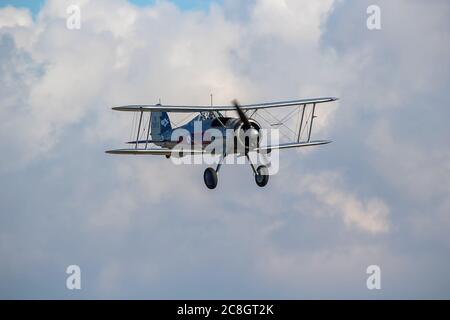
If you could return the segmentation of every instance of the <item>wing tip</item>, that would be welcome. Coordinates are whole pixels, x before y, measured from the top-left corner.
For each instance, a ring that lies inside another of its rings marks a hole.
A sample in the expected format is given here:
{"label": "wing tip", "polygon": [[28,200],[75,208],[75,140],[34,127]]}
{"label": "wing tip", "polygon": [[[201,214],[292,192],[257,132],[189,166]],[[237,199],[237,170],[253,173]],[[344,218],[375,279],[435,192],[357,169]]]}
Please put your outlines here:
{"label": "wing tip", "polygon": [[118,154],[118,150],[106,150],[105,153],[108,154]]}
{"label": "wing tip", "polygon": [[140,106],[118,106],[116,107],[112,107],[111,109],[115,111],[136,111],[140,109],[142,109],[142,107]]}

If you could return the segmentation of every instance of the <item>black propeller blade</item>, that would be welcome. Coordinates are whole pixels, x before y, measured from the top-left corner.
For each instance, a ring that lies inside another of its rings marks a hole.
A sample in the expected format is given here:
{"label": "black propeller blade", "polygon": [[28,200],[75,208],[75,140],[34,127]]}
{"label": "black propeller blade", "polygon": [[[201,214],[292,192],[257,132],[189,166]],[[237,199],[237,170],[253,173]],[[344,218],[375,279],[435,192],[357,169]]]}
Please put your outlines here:
{"label": "black propeller blade", "polygon": [[237,100],[234,100],[233,103],[240,118],[243,123],[245,128],[248,129],[252,127],[252,126],[249,120],[246,115],[242,110],[240,107],[239,102],[238,104]]}
{"label": "black propeller blade", "polygon": [[239,139],[245,139],[240,142],[244,144],[246,154],[251,150],[259,146],[260,136],[259,127],[252,124],[246,115],[241,108],[237,100],[233,100],[233,104],[239,116],[239,117],[243,124],[241,128],[242,132],[244,133],[244,137]]}

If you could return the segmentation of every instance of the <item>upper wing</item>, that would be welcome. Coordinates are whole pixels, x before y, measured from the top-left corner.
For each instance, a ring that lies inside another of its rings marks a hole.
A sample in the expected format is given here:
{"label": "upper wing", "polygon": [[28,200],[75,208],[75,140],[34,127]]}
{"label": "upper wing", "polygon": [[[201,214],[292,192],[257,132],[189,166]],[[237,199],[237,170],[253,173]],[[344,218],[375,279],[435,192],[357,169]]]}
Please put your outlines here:
{"label": "upper wing", "polygon": [[260,151],[268,151],[280,149],[294,148],[312,146],[321,145],[331,143],[331,141],[327,140],[316,140],[318,141],[302,142],[288,143],[276,145],[264,146],[258,148],[257,150]]}
{"label": "upper wing", "polygon": [[[111,109],[118,111],[130,111],[134,112],[138,111],[143,112],[153,112],[158,111],[188,113],[193,112],[223,111],[229,111],[236,110],[235,106],[230,105],[226,106],[184,106],[164,105],[158,104],[156,105],[133,105],[114,107]],[[317,104],[335,101],[339,98],[331,97],[322,98],[306,99],[287,101],[266,103],[243,105],[241,107],[242,110],[249,110],[284,107],[307,104]]]}

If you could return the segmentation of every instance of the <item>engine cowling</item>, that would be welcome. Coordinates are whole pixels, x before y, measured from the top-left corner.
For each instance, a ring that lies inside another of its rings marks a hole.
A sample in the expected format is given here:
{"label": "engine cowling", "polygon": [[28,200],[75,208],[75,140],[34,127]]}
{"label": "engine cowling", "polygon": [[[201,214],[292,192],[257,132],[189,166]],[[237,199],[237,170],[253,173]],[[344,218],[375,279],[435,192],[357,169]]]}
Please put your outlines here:
{"label": "engine cowling", "polygon": [[261,126],[257,121],[253,119],[249,119],[249,126],[244,124],[244,122],[237,118],[236,119],[232,119],[228,122],[226,126],[234,130],[234,151],[240,153],[247,153],[255,149],[259,146],[260,138],[260,134]]}

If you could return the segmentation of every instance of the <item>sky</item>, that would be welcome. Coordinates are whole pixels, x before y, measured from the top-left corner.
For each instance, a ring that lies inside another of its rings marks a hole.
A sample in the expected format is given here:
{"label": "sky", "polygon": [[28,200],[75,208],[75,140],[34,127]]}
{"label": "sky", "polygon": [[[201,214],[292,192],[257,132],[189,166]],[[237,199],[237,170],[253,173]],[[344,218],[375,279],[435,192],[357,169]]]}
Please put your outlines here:
{"label": "sky", "polygon": [[[131,298],[140,299],[287,299],[338,298],[379,299],[450,298],[450,150],[448,146],[450,104],[450,3],[446,1],[397,0],[393,1],[311,0],[195,1],[152,1],[135,5],[124,0],[34,1],[0,1],[0,240],[0,298],[77,299]],[[340,101],[319,108],[314,138],[334,140],[332,144],[306,150],[291,150],[281,153],[280,170],[263,190],[255,185],[249,166],[223,166],[216,191],[207,191],[202,178],[205,165],[177,166],[163,157],[116,157],[103,153],[129,139],[131,117],[110,111],[112,106],[158,102],[177,104],[208,104],[212,92],[216,104],[227,104],[235,98],[245,103],[325,96],[339,96]],[[66,289],[66,267],[77,264],[81,269],[81,290]],[[66,27],[67,7],[75,2],[81,9],[81,29],[70,30]],[[381,30],[367,29],[367,6],[376,3],[381,8]],[[366,268],[374,264],[381,268],[381,290],[368,290]]]}
{"label": "sky", "polygon": [[[45,3],[45,0],[0,0],[0,7],[11,6],[21,8],[28,8],[34,15],[38,13]],[[171,2],[181,9],[184,10],[207,10],[212,2],[217,3],[222,3],[222,0],[172,0]],[[135,5],[143,7],[153,5],[159,0],[130,0],[129,2]]]}

